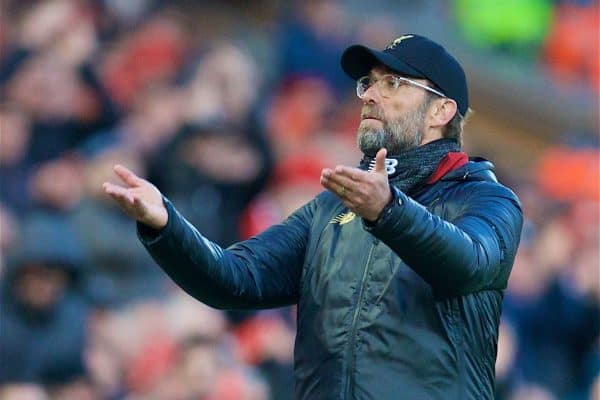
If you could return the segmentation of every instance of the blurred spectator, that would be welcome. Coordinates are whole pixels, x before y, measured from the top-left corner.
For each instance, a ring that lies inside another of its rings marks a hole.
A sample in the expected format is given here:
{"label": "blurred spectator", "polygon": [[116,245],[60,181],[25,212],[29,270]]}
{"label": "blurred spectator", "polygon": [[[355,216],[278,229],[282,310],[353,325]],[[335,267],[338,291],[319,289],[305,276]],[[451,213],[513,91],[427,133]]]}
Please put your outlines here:
{"label": "blurred spectator", "polygon": [[166,287],[164,275],[139,245],[135,233],[131,228],[131,224],[124,216],[120,209],[112,204],[101,191],[102,182],[112,179],[114,165],[118,163],[125,165],[143,175],[144,165],[138,153],[117,144],[108,144],[106,148],[97,149],[83,168],[82,188],[84,193],[83,201],[70,213],[70,219],[77,234],[88,250],[90,260],[86,275],[90,294],[99,305],[114,307],[136,299],[155,298],[166,294]]}
{"label": "blurred spectator", "polygon": [[133,1],[129,0],[103,0],[103,4],[106,8],[107,19],[113,22],[111,23],[129,26],[134,25],[148,15],[152,10],[156,8],[158,2],[155,0],[137,0]]}
{"label": "blurred spectator", "polygon": [[514,392],[522,383],[522,377],[520,377],[517,368],[515,368],[516,357],[519,345],[517,336],[514,330],[514,325],[508,319],[504,318],[500,326],[499,333],[496,367],[496,380],[495,399],[500,400],[510,399],[510,397]]}
{"label": "blurred spectator", "polygon": [[299,149],[311,146],[318,137],[326,128],[329,116],[333,109],[334,97],[330,85],[324,79],[304,77],[306,78],[293,79],[286,82],[278,88],[272,101],[267,118],[269,134],[274,143],[279,157],[283,159],[296,154]]}
{"label": "blurred spectator", "polygon": [[269,400],[269,395],[268,389],[260,378],[250,370],[239,368],[231,368],[222,372],[217,379],[213,396],[209,396],[207,400]]}
{"label": "blurred spectator", "polygon": [[563,146],[554,146],[546,151],[540,158],[535,172],[538,185],[545,193],[553,198],[565,201],[577,201],[582,202],[587,201],[600,202],[600,171],[597,164],[600,159],[600,148],[586,148],[576,149]]}
{"label": "blurred spectator", "polygon": [[242,126],[247,123],[252,114],[255,110],[256,102],[263,99],[259,97],[262,87],[262,79],[255,61],[246,52],[230,43],[223,42],[214,44],[202,57],[188,83],[185,96],[186,100],[185,115],[190,123],[203,126],[210,125],[232,124],[236,126]]}
{"label": "blurred spectator", "polygon": [[242,212],[252,199],[262,189],[270,172],[271,164],[270,148],[260,132],[250,125],[243,128],[231,125],[206,128],[188,127],[167,147],[163,157],[158,158],[151,176],[158,187],[178,206],[189,221],[200,229],[204,229],[207,237],[225,246],[239,240],[239,220]]}
{"label": "blurred spectator", "polygon": [[0,202],[0,233],[1,231],[0,240],[0,279],[2,278],[2,274],[4,263],[4,257],[6,253],[16,245],[21,238],[20,237],[18,221],[15,215],[6,207]]}
{"label": "blurred spectator", "polygon": [[150,166],[150,176],[155,184],[180,207],[190,222],[206,232],[207,237],[225,246],[239,240],[239,218],[244,209],[265,185],[273,164],[271,149],[255,113],[255,108],[260,84],[255,63],[243,52],[230,44],[222,43],[206,53],[197,66],[186,91],[189,101],[185,111],[186,124],[153,161]]}
{"label": "blurred spectator", "polygon": [[572,395],[577,388],[589,386],[586,365],[587,358],[595,349],[600,333],[600,299],[597,295],[597,290],[589,290],[590,286],[598,288],[597,272],[598,254],[585,254],[586,262],[595,263],[596,267],[581,266],[587,278],[576,280],[571,271],[573,265],[580,257],[575,257],[573,236],[559,215],[540,228],[531,247],[523,246],[520,251],[505,300],[505,315],[514,321],[520,349],[515,367],[527,382],[533,382],[546,388],[560,398]]}
{"label": "blurred spectator", "polygon": [[85,352],[85,364],[88,371],[90,381],[100,399],[115,400],[120,400],[124,398],[126,394],[126,389],[123,382],[124,367],[121,356],[116,348],[109,341],[96,338],[92,335]]}
{"label": "blurred spectator", "polygon": [[154,85],[145,88],[135,95],[128,114],[123,117],[117,124],[109,129],[99,132],[92,138],[83,143],[79,150],[87,155],[96,153],[109,145],[120,145],[142,157],[142,162],[148,162],[173,138],[184,121],[182,95],[177,88],[166,85]]}
{"label": "blurred spectator", "polygon": [[38,165],[32,169],[28,183],[29,185],[28,189],[34,205],[39,209],[54,213],[67,213],[77,206],[81,200],[83,195],[82,176],[82,165],[81,160],[77,157],[66,155]]}
{"label": "blurred spectator", "polygon": [[11,384],[7,384],[0,386],[0,400],[49,400],[49,398],[43,387],[36,384],[29,384],[25,383],[21,384],[17,383],[13,383]]}
{"label": "blurred spectator", "polygon": [[316,178],[320,176],[320,172],[325,166],[325,161],[326,156],[315,152],[310,154],[299,154],[287,157],[280,161],[265,192],[252,201],[244,213],[241,226],[243,238],[248,238],[259,233],[290,215],[294,211],[321,191],[321,187]]}
{"label": "blurred spectator", "polygon": [[264,312],[244,321],[235,328],[235,334],[239,345],[241,358],[245,363],[256,366],[264,375],[271,389],[274,398],[282,400],[287,399],[292,399],[292,393],[289,388],[293,386],[293,372],[291,367],[294,341],[294,332],[278,312]]}
{"label": "blurred spectator", "polygon": [[27,115],[16,104],[4,103],[0,105],[0,124],[2,136],[2,146],[0,146],[0,181],[3,183],[0,186],[0,200],[13,212],[22,214],[28,211],[31,202],[27,187],[29,172],[31,166],[28,152],[30,136],[30,121]]}
{"label": "blurred spectator", "polygon": [[185,382],[182,386],[190,389],[188,394],[191,398],[202,399],[208,398],[211,393],[218,378],[222,360],[220,360],[218,350],[218,343],[215,339],[201,336],[190,336],[183,343],[180,350],[180,359],[178,367],[178,372],[181,380]]}
{"label": "blurred spectator", "polygon": [[[153,84],[166,83],[174,78],[184,59],[185,39],[178,24],[171,18],[165,15],[156,15],[130,34],[123,36],[106,55],[103,67],[103,74],[110,92],[119,104],[129,106],[140,91]],[[116,5],[116,1],[111,4]]]}
{"label": "blurred spectator", "polygon": [[558,400],[550,392],[542,387],[533,385],[529,385],[518,388],[516,391],[510,398],[512,400]]}
{"label": "blurred spectator", "polygon": [[208,342],[215,342],[222,341],[228,330],[227,322],[222,312],[216,310],[196,301],[188,295],[180,291],[178,291],[173,294],[165,305],[166,316],[170,334],[180,343],[186,342],[189,338],[204,338]]}
{"label": "blurred spectator", "polygon": [[554,22],[545,42],[545,57],[551,71],[559,81],[569,84],[575,84],[579,81],[588,83],[589,87],[596,92],[600,92],[600,46],[598,42],[598,33],[600,29],[600,7],[598,1],[594,0],[584,1],[562,1],[555,11]]}
{"label": "blurred spectator", "polygon": [[84,377],[86,373],[83,360],[83,352],[86,338],[87,308],[79,291],[84,259],[83,248],[65,221],[56,217],[37,214],[28,218],[23,227],[23,235],[26,239],[12,257],[4,274],[0,296],[2,315],[2,328],[0,332],[0,383],[25,382],[38,382],[46,384],[65,384]]}
{"label": "blurred spectator", "polygon": [[0,75],[2,84],[8,98],[20,106],[31,118],[31,137],[27,151],[31,162],[37,163],[52,159],[71,149],[99,129],[113,124],[116,118],[116,111],[111,100],[99,80],[92,65],[93,56],[97,49],[97,34],[88,10],[84,3],[67,0],[54,0],[36,4],[30,12],[26,13],[13,47],[3,59]]}
{"label": "blurred spectator", "polygon": [[281,77],[291,78],[308,76],[322,79],[332,84],[336,90],[341,91],[347,87],[348,80],[341,71],[339,67],[339,57],[344,47],[350,40],[349,30],[350,26],[343,23],[348,20],[341,2],[334,0],[309,0],[311,1],[289,2],[287,13],[283,17],[279,35],[279,54],[281,65]]}

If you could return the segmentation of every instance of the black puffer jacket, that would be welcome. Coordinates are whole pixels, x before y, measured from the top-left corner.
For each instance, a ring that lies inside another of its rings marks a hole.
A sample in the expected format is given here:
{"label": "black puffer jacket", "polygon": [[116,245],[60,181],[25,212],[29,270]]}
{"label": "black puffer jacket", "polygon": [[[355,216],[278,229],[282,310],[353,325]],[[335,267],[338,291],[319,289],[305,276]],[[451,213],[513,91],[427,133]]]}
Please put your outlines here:
{"label": "black puffer jacket", "polygon": [[298,325],[295,352],[296,399],[493,399],[494,373],[501,302],[520,237],[523,216],[515,194],[497,182],[489,162],[479,159],[449,173],[410,198],[398,190],[394,190],[394,201],[376,226],[368,227],[329,192],[322,193],[283,222],[255,237],[224,250],[204,238],[165,200],[169,215],[168,225],[158,234],[139,224],[138,232],[142,241],[157,262],[183,289],[203,302],[218,308],[264,308],[298,303]]}

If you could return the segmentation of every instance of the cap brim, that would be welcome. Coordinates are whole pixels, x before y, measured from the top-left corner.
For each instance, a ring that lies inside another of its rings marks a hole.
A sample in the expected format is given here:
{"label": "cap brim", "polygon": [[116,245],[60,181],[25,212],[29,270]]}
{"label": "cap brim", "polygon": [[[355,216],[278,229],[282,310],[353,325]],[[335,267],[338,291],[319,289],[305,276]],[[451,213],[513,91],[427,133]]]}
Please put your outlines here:
{"label": "cap brim", "polygon": [[352,45],[343,52],[341,59],[341,66],[345,73],[355,80],[369,74],[370,70],[377,65],[383,65],[396,72],[417,78],[422,78],[423,74],[406,63],[402,61],[393,55],[380,51],[372,49],[362,45]]}

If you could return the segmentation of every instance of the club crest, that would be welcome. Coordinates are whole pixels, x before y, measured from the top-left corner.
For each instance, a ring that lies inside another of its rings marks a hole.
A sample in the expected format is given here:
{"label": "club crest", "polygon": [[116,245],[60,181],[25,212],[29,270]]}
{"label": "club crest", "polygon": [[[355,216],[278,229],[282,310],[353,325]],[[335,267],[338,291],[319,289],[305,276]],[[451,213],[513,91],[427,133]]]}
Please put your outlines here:
{"label": "club crest", "polygon": [[392,49],[399,45],[402,41],[414,37],[414,35],[405,35],[401,36],[392,41],[386,48],[387,49]]}

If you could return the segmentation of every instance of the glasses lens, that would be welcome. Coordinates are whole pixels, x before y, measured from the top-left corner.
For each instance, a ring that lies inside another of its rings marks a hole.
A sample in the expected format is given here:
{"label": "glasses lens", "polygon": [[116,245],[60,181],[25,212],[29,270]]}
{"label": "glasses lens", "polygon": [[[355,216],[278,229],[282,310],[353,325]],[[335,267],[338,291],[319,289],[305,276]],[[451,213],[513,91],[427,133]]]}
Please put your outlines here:
{"label": "glasses lens", "polygon": [[358,98],[362,98],[371,85],[371,81],[369,77],[365,76],[357,80],[357,89],[356,87]]}
{"label": "glasses lens", "polygon": [[389,97],[393,96],[399,85],[399,80],[395,77],[391,75],[386,75],[379,81],[379,85],[380,92],[383,97]]}

